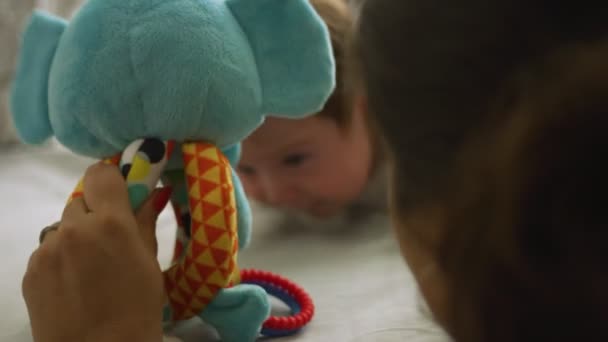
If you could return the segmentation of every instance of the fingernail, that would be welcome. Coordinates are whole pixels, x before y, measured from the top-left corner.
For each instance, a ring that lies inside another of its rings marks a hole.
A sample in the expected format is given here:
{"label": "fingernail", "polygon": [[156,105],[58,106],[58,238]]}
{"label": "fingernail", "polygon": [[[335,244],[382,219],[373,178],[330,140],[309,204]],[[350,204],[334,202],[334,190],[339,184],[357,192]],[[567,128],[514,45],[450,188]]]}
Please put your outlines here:
{"label": "fingernail", "polygon": [[163,211],[170,199],[172,191],[172,187],[166,186],[159,190],[158,191],[153,201],[153,206],[156,212],[159,213]]}

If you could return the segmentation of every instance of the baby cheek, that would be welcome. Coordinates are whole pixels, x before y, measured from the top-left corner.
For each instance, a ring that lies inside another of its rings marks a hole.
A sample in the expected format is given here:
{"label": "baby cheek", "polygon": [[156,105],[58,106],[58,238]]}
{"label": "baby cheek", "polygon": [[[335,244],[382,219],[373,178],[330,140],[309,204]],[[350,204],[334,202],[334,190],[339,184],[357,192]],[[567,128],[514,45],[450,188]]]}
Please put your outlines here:
{"label": "baby cheek", "polygon": [[259,200],[261,196],[260,193],[259,186],[256,185],[256,181],[254,180],[252,176],[245,174],[238,174],[246,194],[249,197]]}
{"label": "baby cheek", "polygon": [[321,170],[315,180],[316,192],[327,200],[334,201],[348,201],[355,200],[361,191],[362,182],[357,172],[353,172],[353,170],[348,170],[338,165],[331,167],[326,167]]}
{"label": "baby cheek", "polygon": [[358,155],[351,154],[341,156],[341,158],[335,162],[333,170],[334,176],[343,186],[345,192],[356,192],[367,183],[367,181],[370,169],[370,160]]}
{"label": "baby cheek", "polygon": [[324,176],[323,179],[326,190],[337,200],[348,202],[355,201],[361,194],[364,190],[368,182],[371,166],[371,160],[363,150],[352,149],[352,148],[343,147],[342,153],[338,155],[334,154],[332,159],[325,164]]}

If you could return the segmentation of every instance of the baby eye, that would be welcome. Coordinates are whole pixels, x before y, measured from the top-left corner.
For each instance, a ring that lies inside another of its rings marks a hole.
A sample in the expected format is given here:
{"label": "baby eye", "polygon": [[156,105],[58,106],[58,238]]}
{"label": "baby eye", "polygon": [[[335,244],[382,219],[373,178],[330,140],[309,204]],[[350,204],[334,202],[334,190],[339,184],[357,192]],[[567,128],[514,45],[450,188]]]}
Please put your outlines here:
{"label": "baby eye", "polygon": [[286,156],[282,161],[282,164],[289,167],[296,167],[301,165],[309,156],[305,154],[294,154]]}

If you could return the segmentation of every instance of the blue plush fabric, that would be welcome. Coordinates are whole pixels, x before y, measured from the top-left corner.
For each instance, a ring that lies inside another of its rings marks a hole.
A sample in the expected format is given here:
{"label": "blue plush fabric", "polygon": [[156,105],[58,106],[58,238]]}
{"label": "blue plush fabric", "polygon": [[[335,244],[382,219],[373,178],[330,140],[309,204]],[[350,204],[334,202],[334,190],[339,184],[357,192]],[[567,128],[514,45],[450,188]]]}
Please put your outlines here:
{"label": "blue plush fabric", "polygon": [[265,290],[260,286],[248,284],[242,284],[236,287],[222,289],[215,299],[199,317],[216,328],[220,333],[222,342],[251,342],[256,341],[264,321],[270,314],[270,307],[268,304],[268,296]]}
{"label": "blue plush fabric", "polygon": [[334,88],[334,64],[326,28],[306,0],[173,0],[89,0],[69,24],[40,11],[35,13],[24,36],[22,52],[11,100],[15,123],[22,140],[38,144],[54,134],[62,144],[77,153],[99,158],[118,153],[136,138],[147,137],[182,140],[206,140],[223,147],[236,143],[262,123],[265,114],[297,117],[319,111]]}
{"label": "blue plush fabric", "polygon": [[222,149],[222,151],[226,157],[229,161],[231,165],[236,166],[240,160],[241,154],[241,144],[239,143]]}
{"label": "blue plush fabric", "polygon": [[[335,87],[334,63],[327,29],[307,0],[88,0],[69,23],[44,12],[35,12],[24,32],[20,57],[11,95],[11,108],[19,135],[27,143],[40,144],[52,136],[73,152],[95,158],[104,158],[121,152],[134,140],[142,138],[183,141],[207,141],[220,147],[234,166],[241,155],[239,142],[262,123],[266,114],[295,118],[319,112]],[[225,341],[250,341],[258,334],[261,323],[269,313],[269,306],[264,290],[256,286],[244,284],[223,291],[200,316],[216,327]],[[238,213],[240,247],[246,246],[250,237],[251,212],[238,177],[233,171]]]}
{"label": "blue plush fabric", "polygon": [[247,200],[246,194],[238,176],[233,167],[232,172],[232,178],[235,196],[237,216],[239,247],[241,250],[247,247],[251,239],[251,226],[252,216],[251,209]]}
{"label": "blue plush fabric", "polygon": [[20,53],[20,60],[16,71],[17,77],[12,88],[11,110],[14,115],[14,123],[21,138],[28,143],[37,144],[42,143],[53,133],[49,117],[48,98],[49,70],[54,59],[57,46],[67,24],[64,20],[56,17],[46,16],[36,12],[24,33],[24,37],[31,37],[24,41]]}
{"label": "blue plush fabric", "polygon": [[[260,74],[263,95],[263,112],[277,114],[294,114],[300,116],[310,114],[312,107],[315,112],[321,109],[319,98],[326,97],[328,84],[324,87],[317,87],[320,70],[333,78],[334,60],[327,57],[327,53],[331,50],[330,40],[325,41],[321,46],[318,37],[324,35],[326,28],[319,19],[313,20],[308,16],[301,14],[310,11],[309,1],[261,0],[250,1],[236,0],[226,0],[250,41]],[[284,56],[284,58],[270,58],[270,56]]]}

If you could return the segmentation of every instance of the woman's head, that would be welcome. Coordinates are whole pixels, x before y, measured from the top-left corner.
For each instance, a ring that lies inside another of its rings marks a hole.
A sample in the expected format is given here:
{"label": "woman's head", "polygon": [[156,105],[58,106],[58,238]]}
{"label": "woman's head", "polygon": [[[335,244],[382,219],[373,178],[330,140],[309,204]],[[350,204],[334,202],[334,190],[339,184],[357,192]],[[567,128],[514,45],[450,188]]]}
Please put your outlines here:
{"label": "woman's head", "polygon": [[265,123],[243,142],[242,156],[238,170],[248,195],[261,202],[272,206],[302,211],[317,217],[325,217],[333,215],[355,200],[360,195],[367,183],[371,171],[373,152],[362,109],[362,100],[354,95],[355,89],[344,77],[346,59],[345,48],[352,26],[352,13],[344,0],[311,0],[312,5],[327,25],[330,35],[336,62],[338,79],[336,89],[321,112],[313,116],[299,120],[268,118]]}
{"label": "woman's head", "polygon": [[483,128],[490,114],[507,109],[511,85],[520,74],[526,74],[528,69],[542,63],[542,57],[566,44],[582,39],[589,41],[599,39],[602,35],[600,28],[606,21],[605,13],[590,6],[558,6],[552,1],[505,0],[501,1],[470,0],[456,4],[437,0],[367,0],[361,10],[356,44],[358,48],[372,114],[392,150],[400,152],[394,161],[403,173],[403,192],[399,192],[400,203],[419,203],[442,192],[454,158],[465,142]]}
{"label": "woman's head", "polygon": [[525,341],[558,340],[575,332],[579,337],[588,332],[605,339],[608,333],[599,319],[608,316],[608,299],[599,289],[608,285],[603,265],[608,261],[608,253],[602,246],[608,238],[608,214],[595,199],[607,190],[604,170],[600,168],[599,156],[608,146],[603,134],[608,124],[608,7],[585,2],[576,5],[557,2],[520,0],[451,2],[427,0],[367,0],[361,10],[355,43],[368,96],[372,121],[387,143],[392,166],[392,201],[403,251],[438,318],[459,341]]}
{"label": "woman's head", "polygon": [[602,324],[608,314],[608,273],[605,266],[608,261],[608,253],[605,244],[608,240],[608,215],[601,199],[608,190],[607,166],[598,159],[608,148],[605,131],[608,126],[608,43],[584,44],[564,48],[547,58],[535,77],[527,80],[507,117],[488,128],[487,138],[478,138],[479,144],[486,142],[486,147],[470,146],[462,154],[456,186],[447,200],[444,237],[439,248],[439,264],[444,273],[451,295],[448,315],[455,334],[466,341],[538,341],[545,340],[608,339],[608,332]]}

